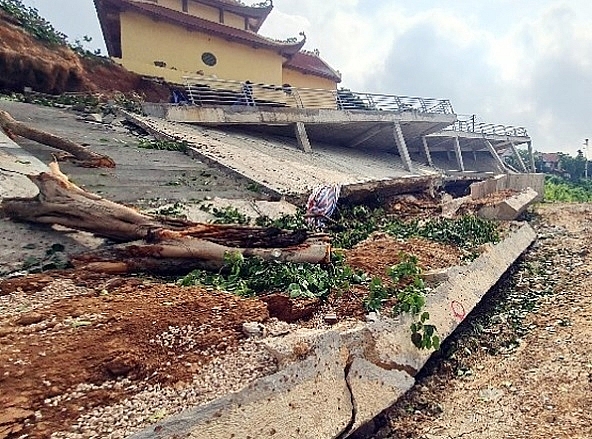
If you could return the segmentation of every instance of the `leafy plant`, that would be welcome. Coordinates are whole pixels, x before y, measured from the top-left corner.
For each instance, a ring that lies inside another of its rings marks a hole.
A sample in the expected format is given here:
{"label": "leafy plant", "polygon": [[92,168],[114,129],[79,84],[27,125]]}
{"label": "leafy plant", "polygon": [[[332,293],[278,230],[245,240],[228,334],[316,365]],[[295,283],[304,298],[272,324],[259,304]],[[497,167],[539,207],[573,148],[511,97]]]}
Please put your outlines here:
{"label": "leafy plant", "polygon": [[545,180],[545,190],[544,199],[548,202],[588,202],[592,201],[592,182],[584,180],[576,181],[571,181],[555,176],[547,176]]}
{"label": "leafy plant", "polygon": [[[425,297],[426,287],[420,276],[421,270],[417,265],[418,260],[415,256],[402,253],[400,263],[388,269],[387,273],[393,283],[389,285],[384,285],[381,279],[377,277],[373,278],[369,286],[369,293],[364,303],[367,310],[374,311],[381,309],[387,300],[397,299],[392,311],[395,316],[406,312],[416,317],[426,305]],[[440,340],[436,333],[436,327],[426,323],[429,318],[429,313],[423,312],[418,319],[412,323],[410,327],[412,334],[412,341],[419,349],[439,349]]]}
{"label": "leafy plant", "polygon": [[180,280],[180,284],[186,286],[198,284],[209,286],[235,293],[244,296],[251,296],[269,292],[280,291],[288,292],[292,298],[326,298],[333,289],[343,290],[348,288],[353,283],[361,283],[367,279],[362,273],[356,272],[344,264],[344,259],[337,255],[331,264],[323,266],[316,264],[273,261],[267,261],[260,258],[245,258],[238,252],[226,253],[224,267],[217,273],[212,273],[205,270],[195,270]]}
{"label": "leafy plant", "polygon": [[411,339],[415,346],[421,349],[431,349],[432,347],[437,351],[440,347],[440,338],[436,334],[436,326],[424,323],[430,318],[429,312],[425,312],[420,315],[420,320],[412,323],[410,328],[412,333]]}

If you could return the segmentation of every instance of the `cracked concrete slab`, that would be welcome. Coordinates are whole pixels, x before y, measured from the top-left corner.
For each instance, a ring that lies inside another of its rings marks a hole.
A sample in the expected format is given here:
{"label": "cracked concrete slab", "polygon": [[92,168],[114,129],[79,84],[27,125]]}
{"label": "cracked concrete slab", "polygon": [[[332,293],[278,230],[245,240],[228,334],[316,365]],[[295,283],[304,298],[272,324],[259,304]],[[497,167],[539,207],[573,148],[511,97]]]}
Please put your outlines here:
{"label": "cracked concrete slab", "polygon": [[352,401],[345,377],[347,358],[340,342],[339,333],[329,332],[319,337],[311,355],[275,374],[258,380],[240,392],[226,396],[203,407],[188,411],[169,419],[130,437],[134,439],[163,438],[178,437],[204,439],[250,438],[255,439],[268,438],[335,438],[351,424],[353,410]]}

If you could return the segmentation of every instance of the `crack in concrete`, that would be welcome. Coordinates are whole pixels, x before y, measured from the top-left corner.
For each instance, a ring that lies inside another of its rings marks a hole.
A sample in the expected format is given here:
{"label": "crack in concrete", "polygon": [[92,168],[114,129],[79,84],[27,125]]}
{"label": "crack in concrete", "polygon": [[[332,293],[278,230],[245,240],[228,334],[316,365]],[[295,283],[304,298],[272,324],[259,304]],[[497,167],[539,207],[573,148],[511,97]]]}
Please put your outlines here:
{"label": "crack in concrete", "polygon": [[357,410],[355,398],[353,390],[350,383],[348,379],[349,375],[353,363],[350,359],[346,365],[344,371],[344,379],[350,396],[352,408],[352,413],[349,421],[340,434],[335,439],[343,439],[347,438],[355,424],[357,415]]}

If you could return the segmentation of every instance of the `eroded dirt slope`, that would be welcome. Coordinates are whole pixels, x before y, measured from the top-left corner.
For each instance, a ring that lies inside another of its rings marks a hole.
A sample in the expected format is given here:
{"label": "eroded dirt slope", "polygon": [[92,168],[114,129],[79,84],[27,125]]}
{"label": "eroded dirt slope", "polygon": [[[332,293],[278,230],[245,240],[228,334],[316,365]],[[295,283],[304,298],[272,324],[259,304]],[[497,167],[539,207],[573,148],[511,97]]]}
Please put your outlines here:
{"label": "eroded dirt slope", "polygon": [[465,328],[466,334],[448,351],[433,373],[419,381],[412,391],[387,413],[388,425],[370,437],[443,439],[464,438],[478,439],[527,438],[547,439],[556,438],[592,438],[592,354],[589,347],[592,334],[592,257],[589,252],[592,227],[592,205],[541,205],[537,210],[540,217],[538,226],[539,239],[506,287],[509,291],[500,291],[502,297],[511,302],[513,306],[502,307],[487,318],[474,320],[471,328]]}
{"label": "eroded dirt slope", "polygon": [[0,90],[22,92],[24,87],[30,87],[39,92],[54,94],[60,94],[66,92],[101,92],[110,93],[116,91],[123,93],[135,92],[154,102],[167,101],[169,97],[168,87],[142,78],[107,60],[82,58],[67,47],[48,45],[35,39],[15,24],[8,15],[0,10]]}

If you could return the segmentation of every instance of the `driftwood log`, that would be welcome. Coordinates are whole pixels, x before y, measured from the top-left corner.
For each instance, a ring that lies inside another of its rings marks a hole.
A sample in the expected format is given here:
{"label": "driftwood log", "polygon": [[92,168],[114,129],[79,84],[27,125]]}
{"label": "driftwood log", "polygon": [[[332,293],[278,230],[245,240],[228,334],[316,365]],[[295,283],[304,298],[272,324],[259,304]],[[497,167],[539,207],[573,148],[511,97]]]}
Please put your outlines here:
{"label": "driftwood log", "polygon": [[0,207],[0,214],[16,220],[63,226],[92,233],[120,243],[79,255],[73,256],[71,260],[75,267],[83,267],[87,270],[114,273],[145,271],[164,273],[181,272],[199,267],[213,269],[222,268],[226,253],[238,252],[246,256],[256,256],[269,260],[318,263],[329,261],[330,245],[323,236],[309,236],[306,231],[287,231],[276,228],[265,228],[245,226],[202,224],[181,220],[145,215],[131,208],[105,199],[82,189],[70,182],[60,170],[57,163],[50,163],[50,172],[27,176],[39,189],[39,194],[33,198],[4,199]]}
{"label": "driftwood log", "polygon": [[115,167],[115,162],[110,157],[96,153],[79,144],[47,132],[30,127],[16,120],[6,111],[0,109],[0,127],[10,138],[14,140],[15,136],[23,137],[66,152],[74,157],[77,163],[83,167],[106,168],[111,168]]}

